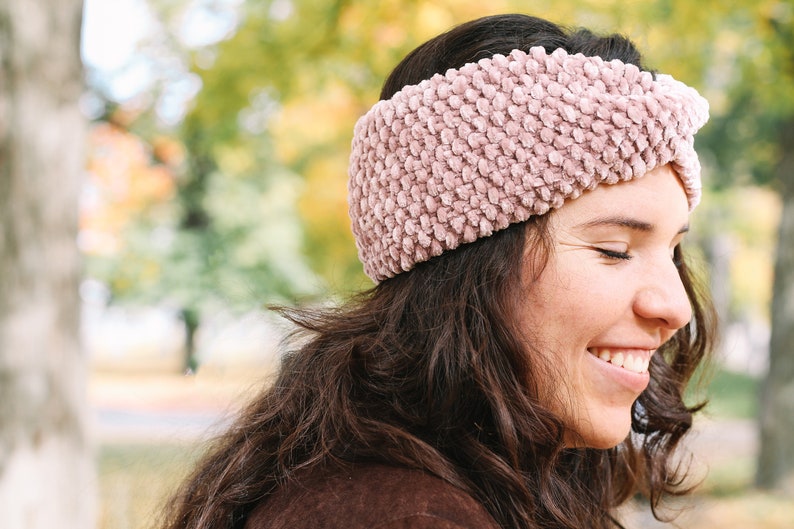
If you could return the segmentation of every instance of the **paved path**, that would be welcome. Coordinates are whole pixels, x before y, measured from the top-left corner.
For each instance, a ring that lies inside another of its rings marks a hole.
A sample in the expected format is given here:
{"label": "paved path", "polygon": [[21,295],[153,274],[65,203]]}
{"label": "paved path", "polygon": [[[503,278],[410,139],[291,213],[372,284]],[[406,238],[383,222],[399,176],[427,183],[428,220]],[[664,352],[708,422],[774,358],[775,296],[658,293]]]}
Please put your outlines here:
{"label": "paved path", "polygon": [[126,376],[111,374],[96,374],[91,377],[89,388],[89,400],[92,412],[92,426],[94,437],[98,443],[134,443],[191,442],[209,438],[222,431],[242,404],[257,392],[260,382],[255,376],[230,375],[192,376],[145,374]]}
{"label": "paved path", "polygon": [[[219,374],[191,376],[167,375],[95,375],[90,379],[89,398],[93,412],[95,431],[98,441],[166,441],[171,438],[176,441],[197,440],[213,435],[226,425],[241,405],[256,394],[266,375],[254,374]],[[698,416],[694,431],[689,437],[689,444],[696,457],[712,463],[721,463],[739,457],[751,457],[758,448],[754,422],[746,420],[716,420]]]}

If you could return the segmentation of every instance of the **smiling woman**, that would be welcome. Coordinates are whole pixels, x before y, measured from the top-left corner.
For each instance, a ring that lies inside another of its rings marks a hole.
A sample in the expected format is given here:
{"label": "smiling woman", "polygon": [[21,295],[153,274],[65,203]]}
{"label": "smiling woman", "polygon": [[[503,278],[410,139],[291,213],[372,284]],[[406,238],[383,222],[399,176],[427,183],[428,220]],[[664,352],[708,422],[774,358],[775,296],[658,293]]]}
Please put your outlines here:
{"label": "smiling woman", "polygon": [[349,198],[352,227],[366,273],[378,284],[337,309],[280,311],[302,329],[274,384],[255,399],[182,488],[167,514],[165,528],[440,528],[619,528],[614,509],[638,492],[649,495],[654,512],[665,494],[681,494],[685,470],[672,455],[697,411],[682,401],[687,382],[709,352],[712,329],[708,302],[698,293],[681,251],[690,212],[700,199],[700,169],[692,137],[707,119],[707,104],[694,90],[667,76],[646,71],[634,46],[622,36],[597,36],[586,30],[568,31],[546,21],[520,14],[477,19],[430,40],[409,54],[387,78],[379,101],[356,124],[350,162]]}
{"label": "smiling woman", "polygon": [[538,277],[533,274],[534,266],[525,267],[524,290],[527,294],[519,310],[521,328],[528,332],[527,347],[535,348],[554,369],[549,387],[541,387],[542,398],[564,422],[566,445],[610,449],[626,438],[631,426],[632,405],[649,384],[649,368],[655,352],[691,320],[692,310],[673,255],[688,226],[688,207],[686,194],[677,176],[668,164],[654,169],[641,178],[615,186],[598,187],[550,214],[553,248],[545,268]]}

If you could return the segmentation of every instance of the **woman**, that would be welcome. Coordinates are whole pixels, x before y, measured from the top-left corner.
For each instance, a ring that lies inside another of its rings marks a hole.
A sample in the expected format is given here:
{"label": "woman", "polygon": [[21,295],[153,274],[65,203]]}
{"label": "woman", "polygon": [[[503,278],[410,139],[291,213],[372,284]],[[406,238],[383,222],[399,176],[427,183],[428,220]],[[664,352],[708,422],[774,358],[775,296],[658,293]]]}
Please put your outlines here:
{"label": "woman", "polygon": [[386,81],[380,100],[356,125],[350,171],[350,212],[361,261],[376,287],[334,311],[284,311],[306,333],[283,363],[277,382],[252,403],[184,486],[165,526],[169,528],[459,528],[615,528],[614,509],[637,491],[649,495],[654,509],[664,494],[680,494],[685,471],[677,468],[670,456],[691,424],[693,411],[681,398],[688,381],[709,350],[710,328],[708,304],[700,297],[679,248],[700,195],[700,168],[693,147],[693,134],[707,119],[707,104],[695,91],[670,78],[645,72],[634,45],[620,36],[598,37],[585,30],[570,32],[543,20],[517,14],[473,20],[427,42],[405,57]]}

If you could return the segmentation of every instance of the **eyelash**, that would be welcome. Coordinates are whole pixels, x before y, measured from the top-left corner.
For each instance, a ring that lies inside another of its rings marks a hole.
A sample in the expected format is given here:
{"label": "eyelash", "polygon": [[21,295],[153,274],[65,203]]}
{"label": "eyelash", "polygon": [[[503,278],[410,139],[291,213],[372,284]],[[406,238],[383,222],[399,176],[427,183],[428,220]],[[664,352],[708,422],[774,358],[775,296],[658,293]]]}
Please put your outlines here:
{"label": "eyelash", "polygon": [[618,260],[629,260],[633,257],[631,255],[625,252],[619,252],[603,248],[597,248],[593,248],[603,256],[609,259]]}
{"label": "eyelash", "polygon": [[[595,247],[594,249],[603,256],[609,259],[618,260],[628,260],[633,259],[631,255],[625,252],[619,252],[603,248],[599,248]],[[679,269],[683,264],[683,259],[679,256],[675,256],[675,253],[671,258],[675,266]]]}

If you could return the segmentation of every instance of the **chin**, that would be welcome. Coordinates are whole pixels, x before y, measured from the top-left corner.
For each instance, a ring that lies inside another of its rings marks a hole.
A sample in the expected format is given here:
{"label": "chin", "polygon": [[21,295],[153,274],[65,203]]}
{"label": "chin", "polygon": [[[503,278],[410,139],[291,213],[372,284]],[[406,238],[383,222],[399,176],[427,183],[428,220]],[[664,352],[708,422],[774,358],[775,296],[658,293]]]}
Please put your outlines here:
{"label": "chin", "polygon": [[575,433],[566,436],[564,441],[567,448],[587,448],[601,450],[606,450],[614,448],[622,443],[628,436],[628,431],[626,434],[621,437],[606,437],[600,436],[596,438],[589,437],[585,438]]}
{"label": "chin", "polygon": [[614,448],[622,443],[628,436],[629,432],[627,431],[622,437],[608,438],[594,440],[593,442],[589,442],[586,446],[589,448],[604,450]]}
{"label": "chin", "polygon": [[565,433],[564,440],[566,447],[575,448],[588,448],[604,450],[613,448],[619,445],[628,437],[631,430],[630,418],[625,424],[618,425],[614,423],[602,425],[600,428],[595,425],[587,425],[587,429],[577,431],[569,430]]}

